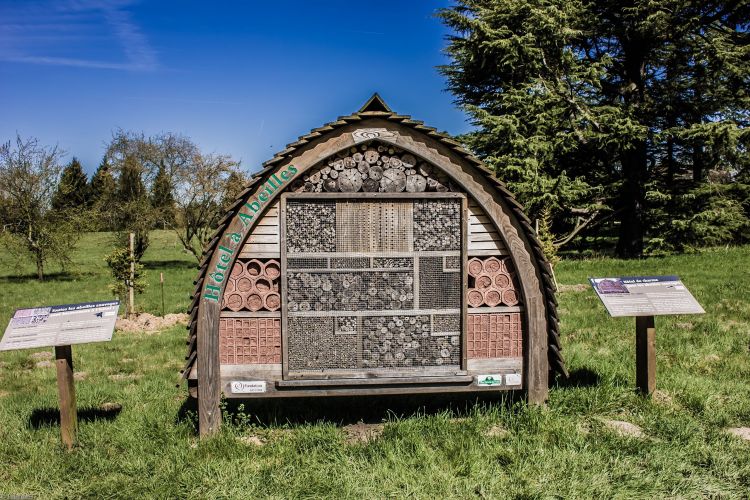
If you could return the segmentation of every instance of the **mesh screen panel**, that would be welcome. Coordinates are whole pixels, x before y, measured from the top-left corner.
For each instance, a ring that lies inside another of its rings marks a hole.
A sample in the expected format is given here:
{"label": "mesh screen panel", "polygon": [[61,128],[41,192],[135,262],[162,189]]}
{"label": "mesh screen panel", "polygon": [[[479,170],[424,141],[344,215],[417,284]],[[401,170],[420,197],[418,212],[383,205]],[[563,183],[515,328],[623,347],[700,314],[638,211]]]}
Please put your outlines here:
{"label": "mesh screen panel", "polygon": [[[311,199],[288,200],[286,212],[286,250],[287,286],[284,292],[287,324],[288,371],[292,373],[342,375],[359,371],[400,375],[399,369],[423,367],[443,367],[448,371],[459,368],[461,357],[461,284],[461,222],[461,199],[386,201],[322,201]],[[321,236],[291,235],[291,231],[322,232]],[[312,217],[326,217],[325,221],[313,222]]]}

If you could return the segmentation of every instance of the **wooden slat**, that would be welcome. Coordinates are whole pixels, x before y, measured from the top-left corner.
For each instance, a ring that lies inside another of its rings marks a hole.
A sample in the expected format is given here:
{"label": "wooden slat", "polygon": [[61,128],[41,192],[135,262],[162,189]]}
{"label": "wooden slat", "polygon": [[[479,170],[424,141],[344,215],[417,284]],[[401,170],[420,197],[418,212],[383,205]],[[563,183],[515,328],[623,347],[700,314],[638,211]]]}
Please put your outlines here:
{"label": "wooden slat", "polygon": [[278,239],[279,230],[278,226],[266,225],[259,225],[253,229],[252,235],[276,235]]}
{"label": "wooden slat", "polygon": [[490,223],[491,225],[491,221],[488,216],[479,214],[470,214],[469,217],[469,223],[472,224],[479,224],[477,223],[485,224]]}
{"label": "wooden slat", "polygon": [[274,226],[278,227],[279,225],[279,218],[276,216],[265,216],[258,222],[258,226]]}
{"label": "wooden slat", "polygon": [[473,250],[496,250],[500,251],[504,246],[498,245],[499,241],[469,241],[469,253]]}
{"label": "wooden slat", "polygon": [[242,256],[251,256],[247,254],[258,253],[280,253],[280,245],[277,241],[277,243],[252,243],[246,244],[243,248],[241,252]]}
{"label": "wooden slat", "polygon": [[489,221],[485,223],[469,223],[469,233],[475,233],[492,232],[497,233],[495,226]]}
{"label": "wooden slat", "polygon": [[246,244],[278,244],[279,240],[279,234],[274,234],[269,235],[267,234],[261,234],[257,235],[254,233],[249,236]]}
{"label": "wooden slat", "polygon": [[491,241],[500,242],[500,236],[495,232],[491,233],[474,233],[470,234],[469,239],[470,242],[480,242]]}

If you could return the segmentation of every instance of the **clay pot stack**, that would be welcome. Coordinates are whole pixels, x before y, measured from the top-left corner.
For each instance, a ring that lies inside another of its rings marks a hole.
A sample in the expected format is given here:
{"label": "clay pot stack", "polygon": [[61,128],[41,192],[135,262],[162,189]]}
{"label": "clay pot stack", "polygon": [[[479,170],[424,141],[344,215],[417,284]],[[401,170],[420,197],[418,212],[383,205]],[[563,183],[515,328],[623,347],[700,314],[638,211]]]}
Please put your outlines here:
{"label": "clay pot stack", "polygon": [[512,269],[509,259],[500,259],[496,257],[480,258],[474,257],[468,261],[468,270],[470,278],[470,284],[467,294],[467,300],[469,307],[478,307],[483,306],[494,307],[502,305],[513,306],[520,302],[514,284]]}
{"label": "clay pot stack", "polygon": [[246,310],[254,312],[262,310],[269,311],[278,311],[281,306],[281,299],[279,293],[279,281],[281,270],[279,261],[275,259],[264,260],[252,259],[247,261],[237,260],[229,276],[224,297],[223,308],[236,312]]}

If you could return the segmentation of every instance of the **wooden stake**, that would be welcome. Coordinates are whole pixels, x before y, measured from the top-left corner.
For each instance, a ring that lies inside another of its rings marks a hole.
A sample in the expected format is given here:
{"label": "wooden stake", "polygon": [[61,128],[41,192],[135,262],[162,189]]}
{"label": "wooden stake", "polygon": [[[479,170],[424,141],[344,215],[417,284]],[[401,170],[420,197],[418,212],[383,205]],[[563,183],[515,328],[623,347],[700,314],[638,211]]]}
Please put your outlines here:
{"label": "wooden stake", "polygon": [[655,374],[656,370],[655,347],[655,321],[653,316],[645,316],[641,317],[636,317],[636,384],[641,393],[645,395],[651,395],[655,389]]}
{"label": "wooden stake", "polygon": [[130,277],[128,285],[129,300],[128,309],[128,316],[132,317],[134,313],[134,289],[135,269],[134,248],[134,244],[135,234],[131,232],[129,235],[130,265]]}
{"label": "wooden stake", "polygon": [[164,288],[164,279],[163,272],[160,272],[160,281],[161,293],[162,317],[166,316],[165,315],[165,309]]}
{"label": "wooden stake", "polygon": [[62,442],[66,446],[68,450],[72,449],[77,440],[77,416],[75,390],[73,373],[72,350],[70,345],[55,347],[58,390],[59,394],[60,414],[60,426]]}

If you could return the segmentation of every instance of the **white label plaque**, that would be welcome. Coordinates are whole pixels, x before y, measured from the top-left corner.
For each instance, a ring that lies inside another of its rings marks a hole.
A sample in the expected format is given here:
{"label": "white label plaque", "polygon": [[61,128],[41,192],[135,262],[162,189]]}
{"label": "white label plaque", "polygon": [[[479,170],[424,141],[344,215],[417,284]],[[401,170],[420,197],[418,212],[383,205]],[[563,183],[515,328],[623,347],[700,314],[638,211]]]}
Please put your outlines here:
{"label": "white label plaque", "polygon": [[107,341],[111,341],[119,307],[119,301],[71,304],[16,310],[0,343],[0,351],[57,346]]}
{"label": "white label plaque", "polygon": [[266,393],[266,381],[232,381],[230,384],[230,389],[233,394],[258,393]]}
{"label": "white label plaque", "polygon": [[589,278],[591,284],[607,310],[612,317],[668,315],[677,314],[703,314],[704,310],[687,289],[677,276],[640,276],[636,277],[598,278]]}

